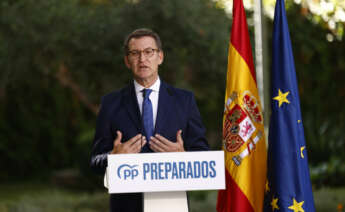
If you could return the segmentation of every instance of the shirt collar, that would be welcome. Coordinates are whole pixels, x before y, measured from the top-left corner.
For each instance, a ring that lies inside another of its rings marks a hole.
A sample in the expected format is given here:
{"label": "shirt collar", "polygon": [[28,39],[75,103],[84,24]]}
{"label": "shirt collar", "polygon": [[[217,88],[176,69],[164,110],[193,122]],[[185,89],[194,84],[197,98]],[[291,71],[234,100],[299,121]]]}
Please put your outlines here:
{"label": "shirt collar", "polygon": [[[159,76],[158,78],[153,85],[148,88],[156,92],[159,92],[160,84],[161,82]],[[136,93],[138,93],[142,91],[142,90],[146,88],[144,87],[134,80],[134,84]]]}

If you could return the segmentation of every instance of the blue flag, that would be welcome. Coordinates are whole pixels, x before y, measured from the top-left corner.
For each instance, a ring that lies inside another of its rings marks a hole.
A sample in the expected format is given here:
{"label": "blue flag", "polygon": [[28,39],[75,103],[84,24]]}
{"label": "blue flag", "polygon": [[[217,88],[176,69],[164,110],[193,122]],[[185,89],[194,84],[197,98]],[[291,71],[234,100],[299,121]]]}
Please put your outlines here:
{"label": "blue flag", "polygon": [[304,136],[303,124],[301,115],[299,97],[293,56],[287,20],[285,12],[284,0],[277,0],[275,10],[273,36],[273,41],[271,83],[271,104],[272,112],[270,121],[268,159],[267,174],[268,180],[266,188],[265,211],[307,212],[311,212],[315,211],[314,203],[308,165],[307,151]]}

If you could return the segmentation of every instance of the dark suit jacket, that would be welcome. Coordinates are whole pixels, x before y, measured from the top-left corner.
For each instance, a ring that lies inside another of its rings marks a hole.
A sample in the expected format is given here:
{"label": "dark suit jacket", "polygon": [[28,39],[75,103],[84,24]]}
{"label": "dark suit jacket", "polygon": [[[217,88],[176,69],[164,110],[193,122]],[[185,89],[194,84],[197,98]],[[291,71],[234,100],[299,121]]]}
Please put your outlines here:
{"label": "dark suit jacket", "polygon": [[[137,98],[135,92],[134,83],[131,83],[130,85],[118,91],[110,93],[102,98],[101,106],[97,121],[96,132],[92,148],[91,167],[100,174],[104,174],[107,163],[107,154],[113,149],[113,142],[116,137],[116,131],[119,130],[122,132],[122,143],[140,133],[144,134]],[[186,151],[198,151],[209,150],[205,135],[205,129],[202,123],[200,115],[193,95],[191,92],[175,88],[161,81],[158,103],[158,108],[154,134],[157,133],[174,142],[176,141],[176,133],[180,128],[182,131],[182,136],[184,143],[184,147]],[[112,212],[139,212],[143,210],[142,201],[142,194],[135,193],[133,194],[112,194],[110,197],[110,207]],[[142,152],[153,152],[147,145],[143,148]]]}

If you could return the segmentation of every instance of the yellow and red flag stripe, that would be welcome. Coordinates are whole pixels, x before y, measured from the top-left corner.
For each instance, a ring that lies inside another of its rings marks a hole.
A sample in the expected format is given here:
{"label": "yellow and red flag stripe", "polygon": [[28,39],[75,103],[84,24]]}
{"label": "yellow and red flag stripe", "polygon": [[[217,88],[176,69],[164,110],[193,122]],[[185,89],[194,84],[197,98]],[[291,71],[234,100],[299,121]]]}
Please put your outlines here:
{"label": "yellow and red flag stripe", "polygon": [[266,168],[267,154],[264,131],[263,116],[258,93],[252,54],[245,12],[242,0],[234,0],[233,9],[233,21],[228,54],[227,81],[225,99],[225,107],[223,119],[223,148],[225,152],[226,178],[226,190],[222,190],[218,192],[217,209],[218,212],[246,212],[248,211],[259,212],[263,210],[263,204],[266,181]]}

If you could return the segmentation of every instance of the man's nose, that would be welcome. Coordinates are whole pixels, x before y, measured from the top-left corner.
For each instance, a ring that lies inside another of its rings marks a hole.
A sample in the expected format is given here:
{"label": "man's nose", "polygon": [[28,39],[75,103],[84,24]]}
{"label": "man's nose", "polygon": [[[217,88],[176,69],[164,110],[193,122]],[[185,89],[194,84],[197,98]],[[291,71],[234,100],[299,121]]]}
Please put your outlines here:
{"label": "man's nose", "polygon": [[144,53],[145,52],[140,52],[139,57],[139,61],[145,61],[147,58]]}

